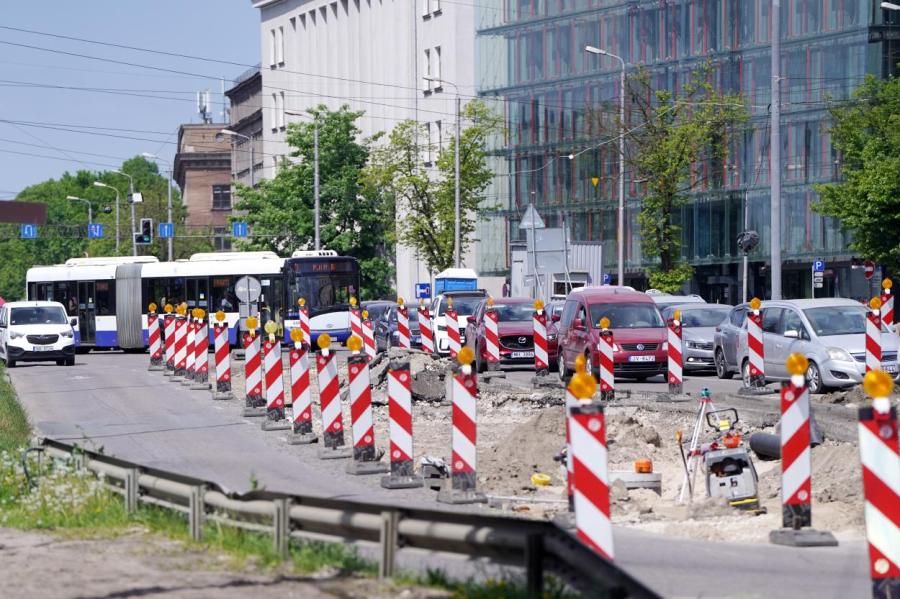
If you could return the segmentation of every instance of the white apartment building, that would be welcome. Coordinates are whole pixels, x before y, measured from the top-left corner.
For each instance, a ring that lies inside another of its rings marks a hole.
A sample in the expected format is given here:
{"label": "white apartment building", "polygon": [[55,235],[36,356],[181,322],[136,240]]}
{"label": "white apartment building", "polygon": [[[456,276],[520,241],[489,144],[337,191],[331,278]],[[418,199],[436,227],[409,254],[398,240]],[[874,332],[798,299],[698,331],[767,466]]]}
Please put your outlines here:
{"label": "white apartment building", "polygon": [[[425,124],[434,146],[445,145],[455,132],[455,101],[457,88],[464,101],[474,96],[474,9],[471,2],[432,0],[251,0],[260,11],[263,100],[263,152],[265,159],[262,177],[272,178],[279,160],[290,152],[285,142],[286,124],[303,118],[286,113],[303,111],[322,103],[335,110],[344,104],[366,113],[359,123],[364,136],[390,131],[400,120],[413,119]],[[429,282],[432,276],[411,248],[397,247],[397,293],[412,299],[416,282]],[[464,266],[474,267],[473,244],[464,259]],[[427,81],[425,76],[443,81]]]}

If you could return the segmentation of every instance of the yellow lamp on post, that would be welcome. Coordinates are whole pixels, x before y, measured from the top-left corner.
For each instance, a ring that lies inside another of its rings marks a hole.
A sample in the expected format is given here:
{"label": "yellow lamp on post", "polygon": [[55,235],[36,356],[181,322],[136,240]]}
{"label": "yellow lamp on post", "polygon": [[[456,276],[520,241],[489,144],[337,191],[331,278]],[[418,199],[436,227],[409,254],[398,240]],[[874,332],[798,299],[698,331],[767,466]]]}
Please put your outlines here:
{"label": "yellow lamp on post", "polygon": [[329,349],[332,341],[330,335],[324,333],[319,335],[316,342],[321,351],[324,356],[328,356]]}
{"label": "yellow lamp on post", "polygon": [[246,320],[246,325],[251,338],[256,336],[256,330],[258,326],[258,319],[254,316],[249,316]]}
{"label": "yellow lamp on post", "polygon": [[750,307],[754,312],[758,312],[760,310],[761,306],[761,301],[758,297],[754,297],[750,302]]}
{"label": "yellow lamp on post", "polygon": [[353,355],[358,355],[363,346],[363,341],[360,337],[356,335],[352,335],[346,342],[347,346],[351,351]]}
{"label": "yellow lamp on post", "polygon": [[894,382],[891,375],[879,369],[869,371],[865,376],[863,382],[864,391],[872,398],[872,404],[873,410],[881,414],[886,414],[890,413],[891,403],[889,396],[894,391]]}
{"label": "yellow lamp on post", "polygon": [[306,302],[305,298],[301,297],[297,300],[298,307],[299,306],[301,309],[305,306]]}
{"label": "yellow lamp on post", "polygon": [[369,318],[369,314],[368,310],[364,310],[361,312],[361,316],[363,320],[365,320]]}
{"label": "yellow lamp on post", "polygon": [[809,366],[809,360],[803,354],[797,353],[792,353],[787,359],[785,363],[786,369],[791,376],[791,381],[794,386],[800,387],[806,384],[805,376]]}
{"label": "yellow lamp on post", "polygon": [[221,310],[218,310],[215,314],[215,319],[220,323],[221,323],[225,320],[226,316],[225,312]]}
{"label": "yellow lamp on post", "polygon": [[352,308],[354,308],[356,307],[358,302],[357,301],[356,297],[352,296],[351,295],[349,302]]}
{"label": "yellow lamp on post", "polygon": [[882,306],[882,302],[880,298],[876,296],[872,298],[869,302],[869,307],[874,311],[879,311]]}
{"label": "yellow lamp on post", "polygon": [[494,304],[494,299],[492,296],[488,296],[487,301],[487,307],[489,308],[493,308]]}
{"label": "yellow lamp on post", "polygon": [[892,287],[892,280],[889,278],[885,278],[882,282],[882,287],[886,293],[890,293],[890,291]]}
{"label": "yellow lamp on post", "polygon": [[174,308],[171,303],[167,303],[164,307],[164,310],[166,314],[170,314],[173,312]]}
{"label": "yellow lamp on post", "polygon": [[290,333],[290,336],[295,345],[295,349],[300,349],[302,345],[304,335],[301,328],[297,327],[292,329]]}
{"label": "yellow lamp on post", "polygon": [[425,304],[425,302],[423,298],[420,298],[419,303],[420,310],[422,308],[424,308]]}
{"label": "yellow lamp on post", "polygon": [[195,317],[198,321],[202,321],[205,319],[206,315],[206,311],[201,308],[197,308],[195,312]]}
{"label": "yellow lamp on post", "polygon": [[158,307],[156,303],[151,302],[148,306],[148,312],[151,313],[156,313]]}
{"label": "yellow lamp on post", "polygon": [[[611,323],[609,318],[604,316],[599,320],[598,325],[602,330],[606,330],[609,329]],[[583,355],[578,357],[583,358]]]}
{"label": "yellow lamp on post", "polygon": [[398,297],[396,303],[401,307],[403,307],[405,303],[405,301],[403,297]]}
{"label": "yellow lamp on post", "polygon": [[475,354],[471,347],[465,346],[457,353],[457,360],[461,367],[463,374],[467,375],[471,374],[471,365],[475,358]]}
{"label": "yellow lamp on post", "polygon": [[538,314],[542,313],[543,309],[544,309],[545,305],[543,301],[539,299],[535,300],[533,305],[534,305],[535,310]]}
{"label": "yellow lamp on post", "polygon": [[673,321],[676,323],[680,322],[681,318],[681,311],[678,309],[676,309],[673,314]]}
{"label": "yellow lamp on post", "polygon": [[448,297],[447,300],[447,308],[448,310],[452,310],[453,308],[453,299],[452,297]]}
{"label": "yellow lamp on post", "polygon": [[581,355],[576,358],[575,365],[575,373],[569,383],[568,388],[577,399],[584,403],[589,402],[596,392],[597,384],[595,378],[586,371],[586,360],[585,356]]}
{"label": "yellow lamp on post", "polygon": [[278,327],[274,321],[270,320],[271,321],[267,321],[264,327],[265,332],[268,334],[270,343],[275,343],[275,332],[277,331]]}

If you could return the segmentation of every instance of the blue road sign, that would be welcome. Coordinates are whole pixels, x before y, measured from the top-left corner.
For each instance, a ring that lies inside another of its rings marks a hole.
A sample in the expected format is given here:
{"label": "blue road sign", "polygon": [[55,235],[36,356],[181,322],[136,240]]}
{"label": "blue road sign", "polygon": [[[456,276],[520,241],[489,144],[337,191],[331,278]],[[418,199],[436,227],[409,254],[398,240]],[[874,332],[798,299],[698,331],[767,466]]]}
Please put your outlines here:
{"label": "blue road sign", "polygon": [[158,238],[174,238],[174,223],[168,222],[158,222]]}
{"label": "blue road sign", "polygon": [[816,272],[824,272],[825,270],[825,262],[822,260],[815,260],[813,263],[813,271]]}
{"label": "blue road sign", "polygon": [[232,222],[232,236],[236,238],[244,238],[248,236],[248,224],[245,222]]}
{"label": "blue road sign", "polygon": [[33,224],[20,224],[20,238],[25,239],[33,239],[37,238],[37,231],[38,233],[37,225]]}
{"label": "blue road sign", "polygon": [[104,228],[103,224],[99,223],[90,223],[88,226],[88,239],[99,239],[103,238],[104,234]]}
{"label": "blue road sign", "polygon": [[607,285],[611,283],[611,275],[608,273],[603,273],[602,282],[602,284]]}
{"label": "blue road sign", "polygon": [[415,295],[416,299],[431,299],[431,283],[417,283],[415,289]]}

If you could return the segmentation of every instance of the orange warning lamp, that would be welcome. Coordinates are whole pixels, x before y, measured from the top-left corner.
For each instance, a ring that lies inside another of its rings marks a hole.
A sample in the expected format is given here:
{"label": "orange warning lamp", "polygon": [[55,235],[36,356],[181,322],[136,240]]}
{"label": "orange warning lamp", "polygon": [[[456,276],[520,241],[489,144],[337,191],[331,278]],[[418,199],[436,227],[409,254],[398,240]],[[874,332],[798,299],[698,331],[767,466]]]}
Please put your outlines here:
{"label": "orange warning lamp", "polygon": [[892,392],[894,388],[894,383],[890,375],[880,369],[868,371],[865,376],[863,382],[864,391],[872,398],[881,398],[888,397]]}
{"label": "orange warning lamp", "polygon": [[362,320],[363,319],[368,319],[369,317],[369,313],[367,310],[363,310],[361,313]]}
{"label": "orange warning lamp", "polygon": [[206,315],[206,311],[201,308],[198,308],[195,313],[195,317],[199,320],[201,320],[205,319]]}
{"label": "orange warning lamp", "polygon": [[358,353],[362,349],[363,345],[363,340],[359,336],[353,335],[348,339],[346,344],[349,349],[355,353]]}
{"label": "orange warning lamp", "polygon": [[215,313],[215,317],[217,321],[221,323],[225,320],[226,316],[225,312],[221,310],[219,310]]}
{"label": "orange warning lamp", "polygon": [[883,289],[887,292],[891,292],[890,291],[892,287],[892,280],[888,278],[886,278],[882,281],[882,285]]}
{"label": "orange warning lamp", "polygon": [[322,350],[327,350],[330,346],[332,341],[330,336],[324,333],[318,336],[317,343],[318,347]]}
{"label": "orange warning lamp", "polygon": [[493,297],[489,296],[488,295],[487,302],[487,306],[488,308],[492,308],[494,305],[494,301]]}
{"label": "orange warning lamp", "polygon": [[869,302],[869,305],[872,310],[878,310],[882,307],[882,303],[880,298],[876,296],[877,297],[873,297]]}
{"label": "orange warning lamp", "polygon": [[302,308],[305,306],[306,302],[305,298],[302,297],[298,299],[297,302],[300,308]]}
{"label": "orange warning lamp", "polygon": [[809,361],[803,354],[797,353],[793,353],[788,358],[785,363],[788,373],[794,376],[804,376],[809,366]]}
{"label": "orange warning lamp", "polygon": [[611,323],[610,322],[609,318],[604,316],[599,320],[598,324],[601,329],[608,329]]}
{"label": "orange warning lamp", "polygon": [[158,307],[156,303],[151,302],[148,306],[148,312],[152,313],[156,313]]}
{"label": "orange warning lamp", "polygon": [[255,331],[258,326],[258,319],[254,316],[249,316],[246,320],[246,324],[247,328],[251,331]]}
{"label": "orange warning lamp", "polygon": [[653,473],[653,467],[652,460],[646,458],[642,458],[634,461],[634,469],[635,473]]}
{"label": "orange warning lamp", "polygon": [[301,343],[303,340],[303,331],[299,328],[293,328],[290,333],[291,340],[297,343]]}
{"label": "orange warning lamp", "polygon": [[351,306],[351,307],[355,308],[358,302],[357,301],[356,297],[351,296],[349,302]]}
{"label": "orange warning lamp", "polygon": [[475,357],[474,352],[471,347],[466,346],[459,351],[457,355],[457,360],[461,365],[465,366],[469,365],[474,361]]}
{"label": "orange warning lamp", "polygon": [[543,301],[539,299],[537,299],[533,304],[536,311],[541,311],[543,310],[545,305]]}
{"label": "orange warning lamp", "polygon": [[424,308],[424,304],[425,305],[424,299],[421,299],[420,298],[419,303],[420,308]]}
{"label": "orange warning lamp", "polygon": [[681,319],[681,311],[678,309],[676,309],[673,314],[673,320],[676,321],[680,321]]}
{"label": "orange warning lamp", "polygon": [[401,307],[403,307],[405,303],[405,301],[403,297],[398,297],[396,303]]}
{"label": "orange warning lamp", "polygon": [[172,305],[173,304],[167,303],[164,307],[164,309],[165,313],[170,314],[172,313],[174,309]]}
{"label": "orange warning lamp", "polygon": [[274,334],[278,328],[277,324],[273,321],[269,320],[264,326],[265,332],[269,334],[270,340],[274,341]]}
{"label": "orange warning lamp", "polygon": [[448,310],[452,310],[453,308],[453,301],[452,297],[448,297],[447,300],[447,308]]}
{"label": "orange warning lamp", "polygon": [[755,298],[751,299],[750,304],[751,309],[755,311],[759,311],[761,306],[761,300],[757,297],[753,297]]}
{"label": "orange warning lamp", "polygon": [[590,400],[596,392],[597,383],[593,376],[586,372],[586,358],[582,355],[576,358],[575,365],[576,372],[573,376],[569,384],[569,389],[578,400],[585,401]]}

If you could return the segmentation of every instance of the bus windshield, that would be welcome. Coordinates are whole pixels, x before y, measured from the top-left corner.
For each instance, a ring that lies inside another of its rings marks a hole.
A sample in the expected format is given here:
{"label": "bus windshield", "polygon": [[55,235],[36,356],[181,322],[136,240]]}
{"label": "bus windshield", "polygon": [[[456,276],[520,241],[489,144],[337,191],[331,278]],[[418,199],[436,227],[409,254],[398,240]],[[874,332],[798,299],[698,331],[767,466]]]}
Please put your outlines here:
{"label": "bus windshield", "polygon": [[358,266],[354,260],[344,259],[340,261],[325,260],[317,261],[301,260],[295,261],[289,260],[286,265],[287,275],[286,281],[289,311],[296,312],[299,298],[304,298],[311,315],[328,311],[337,308],[347,308],[351,296],[359,299],[359,277]]}

